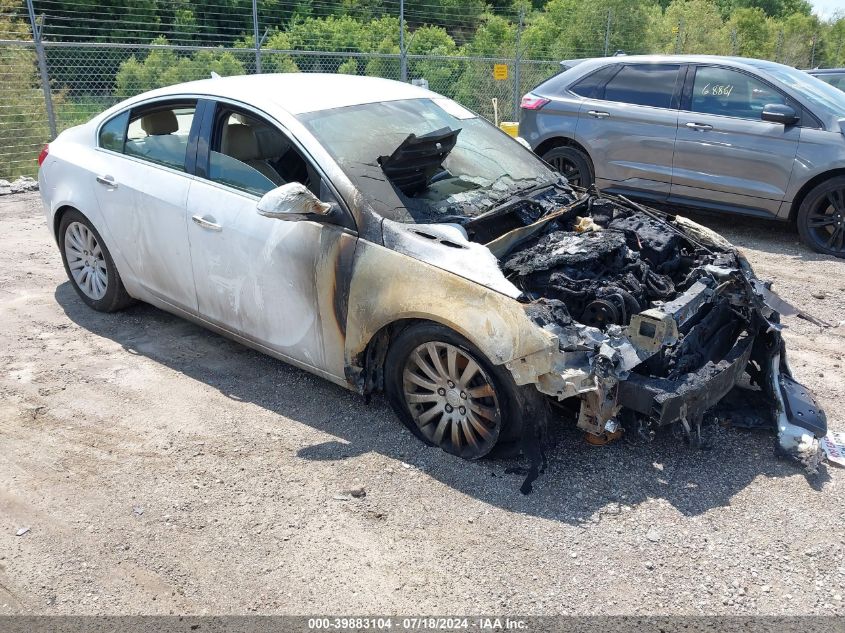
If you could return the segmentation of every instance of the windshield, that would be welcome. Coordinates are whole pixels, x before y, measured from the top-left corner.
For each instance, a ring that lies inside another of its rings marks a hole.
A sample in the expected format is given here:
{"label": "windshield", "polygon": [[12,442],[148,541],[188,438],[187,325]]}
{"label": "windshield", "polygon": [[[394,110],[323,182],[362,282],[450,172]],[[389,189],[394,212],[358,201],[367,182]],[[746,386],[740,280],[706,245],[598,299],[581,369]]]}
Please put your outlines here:
{"label": "windshield", "polygon": [[388,219],[406,222],[459,222],[478,215],[518,192],[558,181],[560,177],[529,151],[484,120],[449,99],[413,99],[360,105],[308,113],[298,117],[327,150],[377,212]]}
{"label": "windshield", "polygon": [[765,65],[760,68],[803,96],[814,105],[819,106],[831,112],[836,116],[845,116],[845,93],[813,76],[803,71],[780,65]]}

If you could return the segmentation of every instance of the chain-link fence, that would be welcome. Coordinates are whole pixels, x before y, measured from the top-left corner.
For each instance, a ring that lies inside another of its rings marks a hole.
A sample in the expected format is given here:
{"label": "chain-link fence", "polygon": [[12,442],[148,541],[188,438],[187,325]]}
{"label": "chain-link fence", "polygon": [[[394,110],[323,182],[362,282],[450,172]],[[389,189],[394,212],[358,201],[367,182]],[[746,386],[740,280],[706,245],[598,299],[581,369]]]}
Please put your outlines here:
{"label": "chain-link fence", "polygon": [[[256,57],[254,49],[164,45],[136,45],[112,43],[44,42],[43,47],[52,110],[57,132],[84,122],[113,104],[143,91],[174,83],[209,77],[211,72],[227,75],[256,73]],[[515,99],[558,70],[557,62],[522,60],[518,63],[513,59],[406,55],[408,81],[422,80],[434,91],[455,99],[488,119],[502,121],[515,119]],[[0,40],[0,179],[34,174],[37,155],[51,135],[50,117],[41,84],[35,42]],[[355,74],[400,79],[402,60],[399,54],[334,52],[261,49],[262,72],[310,72]],[[499,80],[493,76],[496,66],[505,66],[507,73],[498,68]]]}
{"label": "chain-link fence", "polygon": [[526,9],[529,3],[512,3],[511,7],[492,9],[482,0],[383,0],[363,2],[352,0],[158,0],[154,2],[79,0],[0,0],[0,180],[35,173],[37,156],[44,143],[63,130],[86,120],[116,102],[149,89],[210,76],[278,72],[317,72],[355,74],[418,82],[459,102],[494,122],[517,120],[519,96],[559,70],[559,60],[612,54],[665,53],[729,54],[771,59],[801,68],[845,65],[845,19],[823,24],[806,13],[775,19],[756,9],[722,15],[716,3],[648,3],[626,0],[568,5],[546,1],[541,8]]}

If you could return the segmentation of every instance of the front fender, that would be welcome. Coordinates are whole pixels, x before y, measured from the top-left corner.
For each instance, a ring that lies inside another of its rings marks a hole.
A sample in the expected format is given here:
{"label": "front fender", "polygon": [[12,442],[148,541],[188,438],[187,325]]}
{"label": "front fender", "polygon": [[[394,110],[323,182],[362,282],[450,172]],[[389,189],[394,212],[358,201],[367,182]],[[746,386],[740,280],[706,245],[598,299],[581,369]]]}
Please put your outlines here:
{"label": "front fender", "polygon": [[439,323],[462,335],[480,350],[494,364],[508,364],[518,383],[524,384],[532,376],[549,371],[547,367],[539,368],[539,372],[527,371],[514,361],[531,356],[547,358],[546,350],[557,348],[557,337],[536,325],[526,314],[524,307],[516,300],[452,273],[389,249],[360,239],[354,261],[350,288],[345,355],[347,367],[360,367],[364,351],[375,334],[385,326],[402,319],[423,319]]}

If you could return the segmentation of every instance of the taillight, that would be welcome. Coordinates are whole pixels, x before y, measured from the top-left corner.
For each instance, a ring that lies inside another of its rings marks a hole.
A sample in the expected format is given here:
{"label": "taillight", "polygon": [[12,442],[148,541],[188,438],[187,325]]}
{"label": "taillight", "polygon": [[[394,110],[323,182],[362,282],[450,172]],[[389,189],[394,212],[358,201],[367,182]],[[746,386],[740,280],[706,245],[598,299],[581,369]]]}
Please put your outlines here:
{"label": "taillight", "polygon": [[49,152],[49,144],[48,144],[44,146],[44,147],[41,151],[38,157],[38,163],[39,169],[47,157]]}
{"label": "taillight", "polygon": [[550,100],[527,92],[522,98],[520,104],[520,108],[527,110],[538,110],[551,101]]}

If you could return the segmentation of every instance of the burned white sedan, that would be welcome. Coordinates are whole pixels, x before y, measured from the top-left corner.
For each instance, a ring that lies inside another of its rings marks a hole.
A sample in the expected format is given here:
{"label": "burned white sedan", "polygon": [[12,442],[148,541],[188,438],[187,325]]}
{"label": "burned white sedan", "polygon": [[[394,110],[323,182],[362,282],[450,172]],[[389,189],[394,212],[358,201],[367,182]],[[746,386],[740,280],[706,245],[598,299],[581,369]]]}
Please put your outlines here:
{"label": "burned white sedan", "polygon": [[41,153],[39,179],[49,226],[57,241],[69,279],[83,301],[96,310],[116,311],[136,300],[151,303],[362,394],[383,391],[400,419],[422,440],[470,460],[496,449],[528,454],[535,477],[547,424],[572,422],[599,443],[626,431],[648,437],[662,426],[677,425],[692,444],[699,442],[702,420],[731,392],[757,404],[757,421],[778,432],[778,450],[814,468],[827,421],[810,393],[790,377],[778,316],[790,308],[755,277],[746,260],[722,238],[691,221],[593,191],[576,190],[526,148],[457,103],[421,88],[381,79],[330,75],[289,74],[219,78],[173,86],[134,97],[60,136]]}

